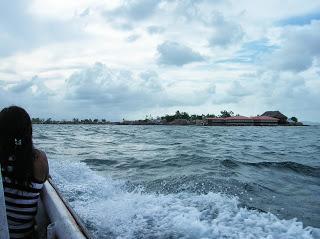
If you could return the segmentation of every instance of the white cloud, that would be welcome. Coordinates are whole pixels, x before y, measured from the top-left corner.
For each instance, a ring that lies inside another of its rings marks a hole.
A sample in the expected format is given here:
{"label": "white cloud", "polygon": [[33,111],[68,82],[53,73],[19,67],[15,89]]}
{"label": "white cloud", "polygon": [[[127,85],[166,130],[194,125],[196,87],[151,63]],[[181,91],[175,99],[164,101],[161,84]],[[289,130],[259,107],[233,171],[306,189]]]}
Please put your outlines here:
{"label": "white cloud", "polygon": [[157,97],[161,94],[162,88],[157,81],[158,80],[157,76],[153,75],[149,72],[141,74],[140,77],[135,77],[130,71],[124,70],[111,70],[101,63],[97,63],[92,67],[87,68],[73,74],[67,80],[67,86],[66,98],[76,101],[92,104],[101,104],[116,108],[122,106],[126,106],[130,109],[152,105]]}
{"label": "white cloud", "polygon": [[163,84],[157,73],[152,71],[144,71],[137,74],[127,70],[115,69],[109,68],[101,63],[97,63],[93,66],[74,73],[66,81],[66,86],[65,100],[75,108],[85,108],[86,110],[92,106],[106,110],[113,113],[114,117],[130,112],[139,112],[143,115],[145,110],[154,107],[168,107],[186,105],[198,105],[207,101],[212,92],[205,87],[202,87],[195,90],[194,87],[182,82],[178,84],[176,83],[169,85]]}
{"label": "white cloud", "polygon": [[306,25],[302,26],[287,26],[283,27],[281,37],[281,42],[278,49],[268,56],[266,60],[270,62],[267,65],[273,69],[298,72],[306,70],[311,67],[315,59],[319,59],[320,55],[320,21],[312,21],[311,24]]}
{"label": "white cloud", "polygon": [[[264,110],[278,109],[288,114],[300,113],[306,119],[320,121],[320,113],[314,109],[319,108],[320,96],[320,66],[319,62],[320,22],[313,18],[320,6],[318,2],[307,0],[303,5],[298,1],[283,0],[285,3],[274,0],[263,3],[245,0],[240,3],[234,0],[159,0],[122,0],[102,2],[98,0],[61,1],[21,0],[19,1],[0,1],[0,105],[21,104],[40,116],[51,115],[55,111],[55,118],[70,117],[103,117],[113,119],[144,116],[148,112],[166,112],[179,109],[200,113],[217,113],[223,109],[229,109],[242,114],[257,114]],[[297,19],[297,15],[300,19],[308,19],[302,24],[280,24]],[[96,62],[104,63],[92,66]]]}
{"label": "white cloud", "polygon": [[147,29],[148,33],[151,34],[160,34],[164,32],[165,30],[165,28],[164,27],[152,25],[151,27],[150,25]]}
{"label": "white cloud", "polygon": [[241,43],[239,42],[244,38],[244,33],[242,27],[238,24],[234,22],[225,20],[224,16],[220,13],[216,12],[212,15],[212,19],[211,19],[209,24],[211,24],[213,28],[213,32],[214,31],[212,35],[209,39],[209,44],[213,47],[227,47],[233,44]]}
{"label": "white cloud", "polygon": [[5,107],[9,105],[19,105],[25,108],[30,112],[32,116],[51,117],[58,117],[55,115],[51,112],[56,112],[60,113],[59,110],[54,111],[59,107],[59,103],[61,103],[58,95],[46,86],[45,80],[35,76],[28,80],[23,80],[12,82],[3,82],[0,86],[0,108]]}
{"label": "white cloud", "polygon": [[83,37],[80,31],[81,28],[74,22],[39,18],[33,15],[28,11],[29,7],[29,1],[23,0],[17,1],[0,1],[0,57],[11,55],[19,51],[23,51],[25,52],[30,51],[34,48],[37,48],[45,44],[60,41],[65,41],[76,38]]}
{"label": "white cloud", "polygon": [[120,6],[113,10],[109,12],[106,12],[106,15],[109,15],[113,17],[120,17],[124,18],[128,20],[142,20],[146,18],[147,18],[153,14],[159,3],[159,1],[157,0],[125,0]]}
{"label": "white cloud", "polygon": [[247,96],[251,94],[252,94],[251,91],[246,88],[238,81],[234,81],[231,85],[227,92],[228,95],[235,97],[242,97]]}
{"label": "white cloud", "polygon": [[87,8],[80,13],[79,16],[81,17],[85,17],[89,15],[90,13],[90,8],[89,7]]}
{"label": "white cloud", "polygon": [[127,41],[130,42],[134,42],[140,38],[140,35],[136,34],[134,34],[130,35],[128,38],[127,36]]}
{"label": "white cloud", "polygon": [[135,22],[138,22],[146,19],[152,16],[159,5],[160,1],[156,0],[124,0],[120,5],[115,8],[111,10],[107,10],[103,12],[103,15],[107,21],[112,23],[114,27],[124,30],[131,30],[134,26]]}
{"label": "white cloud", "polygon": [[181,66],[190,63],[195,62],[204,61],[205,59],[202,55],[196,52],[189,47],[183,45],[176,42],[166,41],[157,47],[158,52],[160,56],[159,57],[158,61],[160,64],[169,65]]}

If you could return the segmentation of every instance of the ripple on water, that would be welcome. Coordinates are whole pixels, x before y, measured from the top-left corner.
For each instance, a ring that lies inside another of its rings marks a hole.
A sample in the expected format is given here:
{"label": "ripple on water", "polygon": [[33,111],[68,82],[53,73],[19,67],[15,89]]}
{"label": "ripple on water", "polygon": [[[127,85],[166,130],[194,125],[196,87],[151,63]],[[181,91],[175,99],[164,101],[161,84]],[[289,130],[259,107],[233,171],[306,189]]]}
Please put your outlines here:
{"label": "ripple on water", "polygon": [[[134,201],[140,199],[147,203],[150,194],[150,204],[154,207],[164,207],[161,201],[170,196],[173,206],[183,205],[181,211],[175,211],[181,214],[190,207],[199,212],[197,219],[186,222],[193,225],[197,223],[209,236],[215,235],[208,232],[218,225],[205,221],[206,216],[201,214],[201,207],[197,207],[198,196],[219,199],[211,195],[222,194],[221,201],[237,194],[238,212],[244,206],[271,212],[279,218],[274,221],[282,225],[281,219],[287,219],[285,223],[296,217],[307,226],[319,227],[320,223],[320,208],[318,203],[320,195],[319,149],[320,128],[312,127],[297,128],[281,127],[217,127],[117,126],[90,126],[36,125],[34,129],[35,145],[47,153],[50,163],[50,172],[54,174],[68,199],[73,201],[74,205],[79,205],[78,211],[98,234],[110,232],[110,235],[117,235],[121,238],[138,238],[138,234],[174,237],[194,238],[192,233],[173,226],[173,208],[165,207],[162,219],[152,214],[152,210],[147,211],[148,217],[142,212],[141,218],[147,222],[144,226],[150,228],[146,231],[134,223],[140,220],[137,212],[130,216],[124,214],[122,218],[118,218],[119,223],[125,223],[118,232],[115,224],[109,227],[100,224],[104,218],[94,207],[94,200],[98,201],[102,208],[109,209],[103,203],[112,203],[116,198],[108,195],[114,193],[116,181],[96,178],[95,174],[108,175],[126,182],[121,184],[122,191],[117,195],[133,195]],[[167,227],[162,227],[169,234],[161,234],[158,229],[162,226],[152,222],[159,219],[160,223],[168,222]],[[194,199],[195,204],[187,204],[182,194]],[[300,233],[305,233],[305,228],[298,229],[292,221],[286,226],[292,226]],[[143,196],[134,193],[139,185],[144,188]],[[238,238],[242,229],[236,228],[234,234]],[[129,191],[122,188],[131,183],[132,187]],[[103,184],[102,188],[93,187],[93,183]],[[125,210],[125,205],[119,205],[119,210]],[[114,210],[109,217],[117,217]],[[79,168],[71,165],[81,162]],[[260,219],[264,221],[264,216],[257,214]],[[92,191],[92,187],[98,191],[99,195]],[[290,238],[292,234],[288,233],[284,238]],[[132,223],[136,226],[126,229]],[[78,191],[72,191],[73,186]],[[105,187],[114,189],[108,191]],[[186,217],[191,216],[188,211]],[[83,176],[88,182],[82,180]],[[93,217],[97,216],[98,222]],[[87,165],[95,171],[90,170]]]}
{"label": "ripple on water", "polygon": [[266,213],[239,207],[239,202],[237,198],[217,193],[200,194],[186,193],[163,194],[146,193],[138,189],[131,191],[126,191],[123,182],[98,176],[83,164],[77,163],[71,164],[69,168],[53,162],[55,170],[53,175],[62,191],[70,198],[71,204],[91,229],[97,238],[206,238],[293,238],[312,239],[313,228],[304,228],[301,222],[294,220],[281,220],[271,213]]}

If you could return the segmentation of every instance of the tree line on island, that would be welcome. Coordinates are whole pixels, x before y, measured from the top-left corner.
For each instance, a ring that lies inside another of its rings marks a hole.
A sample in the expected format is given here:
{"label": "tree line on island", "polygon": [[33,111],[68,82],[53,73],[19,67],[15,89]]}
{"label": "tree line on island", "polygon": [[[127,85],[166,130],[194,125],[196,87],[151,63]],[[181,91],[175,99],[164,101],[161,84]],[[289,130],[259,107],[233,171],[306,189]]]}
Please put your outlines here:
{"label": "tree line on island", "polygon": [[51,118],[44,119],[38,118],[32,118],[32,123],[35,124],[109,124],[112,122],[105,120],[107,119],[82,119],[74,118],[71,120],[54,120]]}
{"label": "tree line on island", "polygon": [[[134,122],[143,124],[144,123],[148,124],[157,123],[169,123],[173,122],[177,120],[183,120],[191,122],[201,121],[207,118],[225,118],[235,116],[239,116],[239,114],[235,114],[233,111],[223,110],[218,115],[214,114],[190,114],[186,112],[178,111],[171,115],[167,114],[163,116],[154,117],[151,115],[146,115],[145,119],[141,120],[130,121],[123,119],[123,122],[112,122],[105,119],[100,119],[96,118],[94,119],[88,118],[84,119],[74,118],[71,120],[54,120],[51,118],[44,119],[38,118],[32,118],[32,123],[35,124],[125,124],[129,122]],[[294,117],[289,118],[294,122],[298,122],[298,118]]]}
{"label": "tree line on island", "polygon": [[[163,116],[154,117],[150,115],[146,115],[145,119],[139,121],[143,121],[147,122],[157,120],[163,120],[167,122],[171,122],[177,119],[194,120],[200,120],[211,117],[222,117],[224,118],[234,116],[234,115],[233,111],[230,111],[224,110],[220,112],[221,114],[217,116],[214,114],[200,114],[202,115],[193,114],[191,115],[186,112],[181,112],[178,110],[172,115],[167,114]],[[74,118],[71,120],[55,120],[51,118],[44,119],[42,118],[32,118],[32,123],[35,124],[112,124],[121,123],[119,122],[112,122],[105,119],[99,119],[95,118],[95,119],[88,118],[84,119]],[[127,121],[124,118],[123,121]]]}
{"label": "tree line on island", "polygon": [[[190,115],[186,112],[175,111],[177,112],[173,115],[170,115],[166,114],[165,116],[159,117],[163,120],[166,120],[167,122],[171,122],[178,119],[193,120],[201,120],[207,118],[214,118],[218,117],[221,118],[225,118],[233,116],[235,116],[234,112],[232,111],[223,110],[222,112],[221,110],[219,115],[211,114],[204,115],[204,114],[199,115],[195,114]],[[239,116],[239,114],[235,115],[238,116]]]}

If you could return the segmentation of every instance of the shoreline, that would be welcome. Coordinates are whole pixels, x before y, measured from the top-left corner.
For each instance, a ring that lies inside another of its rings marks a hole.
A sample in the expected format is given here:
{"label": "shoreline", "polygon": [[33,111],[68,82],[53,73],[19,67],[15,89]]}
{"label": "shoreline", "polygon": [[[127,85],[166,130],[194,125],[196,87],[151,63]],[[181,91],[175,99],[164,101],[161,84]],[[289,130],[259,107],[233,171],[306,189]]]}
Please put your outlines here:
{"label": "shoreline", "polygon": [[34,125],[111,125],[130,126],[138,126],[142,125],[147,126],[193,126],[204,127],[202,126],[209,127],[297,127],[312,126],[310,125],[303,124],[301,125],[292,125],[288,124],[288,125],[283,124],[275,125],[209,125],[189,124],[159,124],[149,123],[141,124],[143,123],[135,124],[131,124],[118,122],[114,122],[112,123],[31,123]]}

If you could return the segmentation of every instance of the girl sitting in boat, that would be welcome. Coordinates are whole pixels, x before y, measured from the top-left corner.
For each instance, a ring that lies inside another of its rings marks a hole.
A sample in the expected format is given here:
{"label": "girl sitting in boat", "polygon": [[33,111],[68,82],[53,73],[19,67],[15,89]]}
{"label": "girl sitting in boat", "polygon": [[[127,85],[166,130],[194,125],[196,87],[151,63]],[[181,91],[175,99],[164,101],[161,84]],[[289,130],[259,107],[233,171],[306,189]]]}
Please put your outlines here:
{"label": "girl sitting in boat", "polygon": [[47,180],[49,173],[47,158],[44,152],[34,148],[32,140],[32,125],[31,120],[27,112],[21,108],[16,106],[12,106],[4,109],[0,112],[0,159],[2,176],[7,216],[10,238],[34,238],[35,216],[37,212],[39,197],[41,191],[44,183]]}

